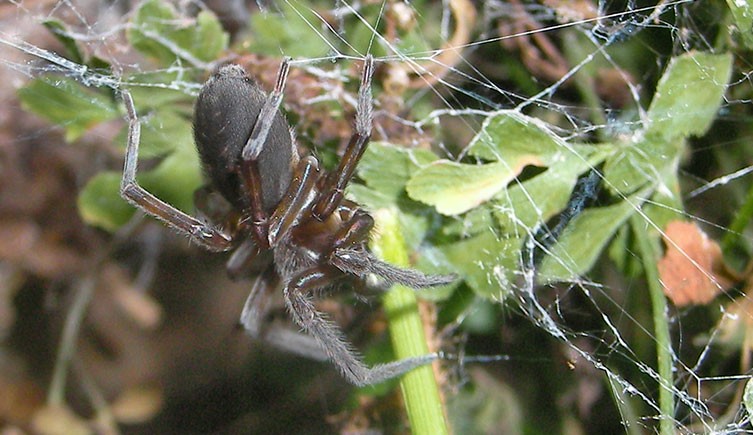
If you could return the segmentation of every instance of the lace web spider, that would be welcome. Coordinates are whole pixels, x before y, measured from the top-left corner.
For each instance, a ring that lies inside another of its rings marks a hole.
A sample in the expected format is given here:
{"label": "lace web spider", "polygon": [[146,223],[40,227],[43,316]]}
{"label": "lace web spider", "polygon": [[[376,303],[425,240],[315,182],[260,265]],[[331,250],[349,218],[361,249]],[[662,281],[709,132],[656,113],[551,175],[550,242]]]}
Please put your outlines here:
{"label": "lace web spider", "polygon": [[[226,264],[230,273],[236,275],[253,266],[261,270],[245,303],[240,321],[251,336],[263,339],[285,350],[313,358],[332,361],[347,380],[356,385],[370,385],[396,376],[437,359],[433,354],[367,367],[353,350],[337,327],[316,310],[312,300],[328,291],[341,289],[348,281],[357,290],[364,289],[366,276],[377,275],[386,284],[398,283],[414,288],[449,284],[455,276],[429,276],[413,270],[399,268],[379,260],[367,250],[366,243],[374,223],[373,218],[356,204],[344,198],[344,192],[370,139],[372,123],[371,79],[374,69],[373,57],[366,56],[358,96],[354,133],[337,168],[328,174],[320,170],[318,160],[312,156],[299,157],[285,117],[279,110],[291,59],[284,59],[278,73],[274,90],[267,95],[237,64],[221,67],[203,86],[195,106],[194,135],[205,173],[210,183],[208,189],[221,195],[226,203],[221,223],[228,231],[190,216],[162,201],[141,187],[136,180],[140,126],[131,96],[127,90],[122,93],[129,123],[128,139],[120,193],[128,202],[211,251],[235,250]],[[281,286],[287,310],[294,321],[307,335],[273,324],[263,324],[268,311],[270,293]],[[208,199],[207,190],[197,191],[197,206]]]}

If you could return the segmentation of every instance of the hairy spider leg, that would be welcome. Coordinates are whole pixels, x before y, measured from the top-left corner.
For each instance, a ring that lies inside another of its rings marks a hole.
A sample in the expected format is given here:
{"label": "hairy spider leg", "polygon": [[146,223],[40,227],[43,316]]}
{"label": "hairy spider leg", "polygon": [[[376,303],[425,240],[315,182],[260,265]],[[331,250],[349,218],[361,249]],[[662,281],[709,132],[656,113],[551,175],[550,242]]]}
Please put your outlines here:
{"label": "hairy spider leg", "polygon": [[344,198],[344,190],[352,178],[358,164],[369,143],[372,125],[372,98],[371,87],[374,70],[374,61],[372,55],[367,55],[364,62],[357,102],[355,129],[344,154],[336,170],[328,174],[319,187],[319,192],[327,192],[324,196],[320,197],[314,207],[314,214],[319,220],[324,221],[338,208]]}
{"label": "hairy spider leg", "polygon": [[267,322],[270,295],[275,289],[279,280],[272,268],[258,275],[244,305],[240,318],[240,322],[250,336],[264,341],[283,351],[320,361],[327,361],[328,357],[317,340],[312,337],[279,325]]}
{"label": "hairy spider leg", "polygon": [[231,236],[185,213],[161,200],[139,185],[136,179],[138,160],[138,148],[140,144],[140,124],[131,95],[127,90],[122,90],[122,96],[126,109],[126,115],[129,124],[125,160],[120,189],[121,196],[128,202],[145,213],[163,222],[176,231],[187,236],[193,241],[209,250],[217,252],[229,250],[232,246],[232,240]]}
{"label": "hairy spider leg", "polygon": [[358,386],[371,385],[403,374],[415,368],[431,362],[438,358],[438,354],[430,354],[401,360],[385,364],[376,365],[370,368],[365,365],[347,343],[338,328],[331,322],[325,319],[321,313],[317,311],[312,302],[312,295],[317,289],[329,286],[337,279],[341,279],[345,276],[335,268],[324,266],[319,266],[301,272],[288,283],[284,290],[284,298],[293,319],[297,324],[317,340],[329,359],[334,363],[346,379]]}
{"label": "hairy spider leg", "polygon": [[281,63],[277,76],[275,88],[269,93],[267,98],[241,154],[242,159],[241,168],[242,179],[245,190],[250,196],[250,214],[253,221],[251,226],[261,249],[269,249],[268,230],[268,216],[263,207],[261,185],[261,177],[258,165],[258,159],[266,141],[281,102],[289,71],[290,58],[286,56]]}

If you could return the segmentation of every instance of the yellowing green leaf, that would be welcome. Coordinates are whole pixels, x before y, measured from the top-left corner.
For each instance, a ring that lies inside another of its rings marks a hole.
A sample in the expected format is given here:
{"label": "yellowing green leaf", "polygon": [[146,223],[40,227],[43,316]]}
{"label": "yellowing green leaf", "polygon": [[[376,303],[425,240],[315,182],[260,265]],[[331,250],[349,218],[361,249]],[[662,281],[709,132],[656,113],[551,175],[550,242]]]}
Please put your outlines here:
{"label": "yellowing green leaf", "polygon": [[411,198],[433,206],[441,213],[447,215],[454,215],[466,212],[496,196],[528,165],[545,166],[557,164],[568,157],[580,153],[571,146],[551,132],[543,122],[514,111],[498,111],[485,120],[481,129],[469,145],[469,155],[493,162],[486,164],[467,164],[443,160],[438,161],[417,171],[408,183],[407,190]]}
{"label": "yellowing green leaf", "polygon": [[520,234],[542,222],[547,221],[558,213],[565,207],[578,178],[582,174],[600,163],[612,148],[605,145],[598,147],[579,145],[574,147],[575,152],[567,156],[561,161],[554,164],[543,172],[523,182],[513,183],[496,197],[492,203],[496,218],[505,231],[516,234]]}
{"label": "yellowing green leaf", "polygon": [[520,159],[515,167],[510,167],[507,163],[502,162],[479,165],[464,164],[445,160],[438,161],[418,171],[408,183],[407,190],[410,197],[414,199],[436,207],[438,212],[447,215],[454,215],[466,212],[492,198],[520,173],[523,167],[528,164],[537,164],[541,162],[534,156],[527,156]]}

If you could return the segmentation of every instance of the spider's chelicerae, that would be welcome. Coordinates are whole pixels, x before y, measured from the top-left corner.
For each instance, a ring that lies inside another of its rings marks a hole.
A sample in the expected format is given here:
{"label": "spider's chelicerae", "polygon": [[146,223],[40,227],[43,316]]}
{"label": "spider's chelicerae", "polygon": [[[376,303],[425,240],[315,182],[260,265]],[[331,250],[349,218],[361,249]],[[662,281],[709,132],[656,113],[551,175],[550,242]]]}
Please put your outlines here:
{"label": "spider's chelicerae", "polygon": [[[363,290],[367,276],[376,275],[386,284],[399,283],[416,289],[450,283],[454,276],[428,276],[414,270],[401,269],[377,259],[367,248],[366,243],[374,223],[373,218],[356,204],[344,198],[344,192],[369,141],[372,121],[371,80],[374,68],[372,56],[365,58],[358,96],[354,133],[337,168],[328,174],[320,170],[318,160],[312,156],[299,157],[286,120],[279,108],[289,69],[290,59],[282,60],[274,90],[268,95],[237,65],[222,66],[204,85],[196,103],[194,122],[195,139],[209,186],[197,192],[197,206],[209,201],[211,191],[222,196],[226,211],[221,214],[223,227],[212,225],[184,213],[157,198],[139,185],[136,180],[140,126],[130,93],[122,91],[130,125],[120,194],[130,203],[212,251],[235,250],[228,262],[228,271],[236,275],[251,267],[260,270],[241,315],[241,322],[250,335],[266,340],[285,350],[334,363],[347,380],[357,385],[373,384],[399,375],[435,359],[435,354],[405,359],[368,368],[355,354],[337,327],[316,310],[312,300],[328,290],[344,288],[340,283],[350,283],[355,290]],[[287,309],[295,322],[307,335],[265,321],[270,293],[281,287]]]}

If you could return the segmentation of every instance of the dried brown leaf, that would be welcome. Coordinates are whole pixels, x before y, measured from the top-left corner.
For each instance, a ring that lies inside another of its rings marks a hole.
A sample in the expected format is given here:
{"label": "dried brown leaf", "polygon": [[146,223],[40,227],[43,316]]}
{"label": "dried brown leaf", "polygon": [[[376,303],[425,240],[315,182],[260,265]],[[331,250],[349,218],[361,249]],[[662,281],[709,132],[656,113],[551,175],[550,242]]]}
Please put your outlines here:
{"label": "dried brown leaf", "polygon": [[723,291],[730,287],[734,282],[733,278],[724,265],[720,247],[716,242],[712,240],[693,223],[680,221],[672,221],[667,226],[663,236],[666,246],[665,256],[658,262],[658,269],[666,296],[677,306],[696,305],[706,304]]}

